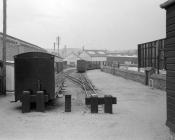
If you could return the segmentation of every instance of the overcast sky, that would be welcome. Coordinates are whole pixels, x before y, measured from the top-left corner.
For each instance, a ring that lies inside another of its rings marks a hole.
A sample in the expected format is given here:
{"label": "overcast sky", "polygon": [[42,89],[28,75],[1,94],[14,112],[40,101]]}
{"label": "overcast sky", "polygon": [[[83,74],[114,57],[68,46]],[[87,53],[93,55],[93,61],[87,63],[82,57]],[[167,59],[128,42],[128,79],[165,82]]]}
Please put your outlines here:
{"label": "overcast sky", "polygon": [[[136,49],[138,43],[142,43],[166,37],[165,30],[165,10],[161,9],[160,6],[161,3],[165,2],[165,0],[7,0],[7,15],[7,20],[8,24],[7,33],[13,36],[45,48],[53,48],[53,43],[58,35],[61,37],[60,47],[62,48],[65,44],[66,45],[71,48],[80,48],[84,45],[86,49],[104,49],[113,50],[132,49]],[[2,14],[1,12],[0,21],[1,25],[0,30],[2,33]],[[1,0],[0,5],[0,9],[2,12],[2,0]]]}

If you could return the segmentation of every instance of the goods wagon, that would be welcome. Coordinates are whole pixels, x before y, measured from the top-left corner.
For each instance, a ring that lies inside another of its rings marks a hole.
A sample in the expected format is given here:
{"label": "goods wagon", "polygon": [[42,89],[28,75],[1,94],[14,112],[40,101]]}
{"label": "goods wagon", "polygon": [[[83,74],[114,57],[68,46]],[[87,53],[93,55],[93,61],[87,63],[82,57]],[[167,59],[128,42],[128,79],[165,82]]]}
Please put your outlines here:
{"label": "goods wagon", "polygon": [[55,99],[57,95],[56,88],[61,80],[58,78],[62,78],[58,74],[62,71],[61,64],[61,60],[50,54],[41,52],[30,52],[26,53],[20,54],[14,57],[15,63],[15,101],[21,100],[22,104],[22,111],[24,112],[28,112],[30,107],[30,103],[34,102],[35,104],[36,102],[36,107],[39,106],[38,109],[39,111],[43,111],[44,109],[43,105],[50,100],[51,100]]}
{"label": "goods wagon", "polygon": [[85,72],[87,69],[87,64],[85,60],[77,60],[77,71],[81,73]]}
{"label": "goods wagon", "polygon": [[96,61],[89,61],[81,60],[77,60],[77,71],[80,72],[86,72],[84,71],[89,70],[100,69],[100,67],[101,63],[102,63],[104,62]]}
{"label": "goods wagon", "polygon": [[98,61],[87,61],[87,69],[89,70],[100,69],[100,63],[102,62]]}
{"label": "goods wagon", "polygon": [[63,61],[63,69],[67,68],[67,61]]}
{"label": "goods wagon", "polygon": [[59,73],[63,71],[63,62],[55,62],[56,66],[55,70],[58,74]]}

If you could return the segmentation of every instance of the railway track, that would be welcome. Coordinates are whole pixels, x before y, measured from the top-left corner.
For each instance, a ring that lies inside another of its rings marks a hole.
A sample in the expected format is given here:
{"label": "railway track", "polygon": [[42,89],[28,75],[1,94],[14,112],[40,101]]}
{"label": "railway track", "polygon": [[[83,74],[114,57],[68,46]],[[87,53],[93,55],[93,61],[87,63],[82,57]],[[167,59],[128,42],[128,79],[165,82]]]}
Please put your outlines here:
{"label": "railway track", "polygon": [[89,79],[88,79],[86,74],[84,73],[76,73],[76,69],[72,69],[65,71],[63,74],[63,75],[74,83],[78,84],[83,90],[86,96],[86,97],[90,97],[96,95],[97,95],[96,89],[94,87]]}
{"label": "railway track", "polygon": [[62,74],[64,72],[62,72],[58,74],[56,74],[56,79],[55,77],[56,81],[55,79],[55,86],[56,84],[55,89],[56,93],[56,97],[59,97],[59,93],[62,89],[65,79],[64,75]]}
{"label": "railway track", "polygon": [[83,93],[85,94],[85,103],[87,107],[91,109],[91,113],[98,113],[99,111],[102,112],[104,110],[105,113],[111,113],[112,115],[112,105],[117,103],[117,99],[116,98],[111,96],[112,95],[106,95],[102,96],[101,92],[97,92],[97,91],[90,80],[88,78],[86,73],[78,73],[77,74],[76,69],[73,70],[69,70],[63,73],[64,77],[70,80],[78,86],[83,89]]}

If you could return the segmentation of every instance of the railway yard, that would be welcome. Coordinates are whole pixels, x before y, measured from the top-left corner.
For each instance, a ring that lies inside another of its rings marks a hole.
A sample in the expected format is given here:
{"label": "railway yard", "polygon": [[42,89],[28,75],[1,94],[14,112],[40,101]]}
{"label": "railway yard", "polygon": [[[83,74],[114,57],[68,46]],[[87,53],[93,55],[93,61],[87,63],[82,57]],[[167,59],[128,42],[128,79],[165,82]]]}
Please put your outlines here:
{"label": "railway yard", "polygon": [[[160,5],[160,2],[145,2],[133,1],[129,3],[125,1],[94,1],[82,1],[59,1],[53,0],[52,3],[40,0],[33,2],[12,1],[2,0],[2,26],[0,33],[0,110],[0,140],[175,140],[175,0],[168,0]],[[16,38],[18,36],[33,43]],[[160,8],[165,10],[159,13]],[[16,35],[14,37],[8,34]]]}
{"label": "railway yard", "polygon": [[[14,93],[8,93],[7,96],[0,98],[0,113],[1,111],[0,124],[1,128],[0,135],[0,139],[7,140],[17,140],[21,139],[26,140],[28,139],[33,140],[46,140],[50,139],[55,140],[91,140],[112,140],[116,139],[125,140],[169,140],[171,137],[168,129],[165,125],[166,119],[166,95],[165,91],[149,88],[149,87],[133,81],[128,80],[102,72],[99,70],[92,70],[82,74],[76,73],[74,69],[70,72],[64,72],[65,78],[64,86],[61,93],[58,98],[48,104],[44,113],[33,110],[28,113],[21,113],[21,102],[14,102]],[[98,94],[98,96],[111,95],[117,98],[117,104],[113,104],[113,114],[104,113],[104,105],[98,105],[98,113],[91,113],[91,110],[89,106],[85,105],[85,97],[93,95],[94,94]],[[72,96],[71,102],[71,112],[65,112],[65,100],[64,95],[69,94]],[[92,84],[87,85],[91,80]]]}

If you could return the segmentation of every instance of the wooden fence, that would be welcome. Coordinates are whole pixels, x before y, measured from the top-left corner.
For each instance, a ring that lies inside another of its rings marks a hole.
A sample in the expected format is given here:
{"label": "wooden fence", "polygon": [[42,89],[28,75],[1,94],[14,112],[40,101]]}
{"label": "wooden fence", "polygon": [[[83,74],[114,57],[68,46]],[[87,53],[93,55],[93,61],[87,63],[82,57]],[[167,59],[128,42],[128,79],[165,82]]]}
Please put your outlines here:
{"label": "wooden fence", "polygon": [[154,41],[141,44],[138,45],[138,68],[141,68],[152,67],[158,70],[157,71],[159,74],[159,70],[164,69],[166,69],[165,64],[166,60],[165,62],[165,54],[164,50],[165,42],[164,44],[165,40],[166,39],[159,39],[161,40],[156,40]]}

